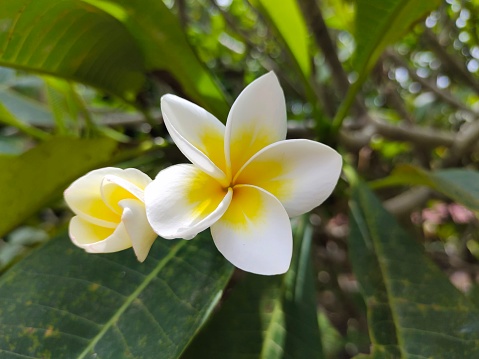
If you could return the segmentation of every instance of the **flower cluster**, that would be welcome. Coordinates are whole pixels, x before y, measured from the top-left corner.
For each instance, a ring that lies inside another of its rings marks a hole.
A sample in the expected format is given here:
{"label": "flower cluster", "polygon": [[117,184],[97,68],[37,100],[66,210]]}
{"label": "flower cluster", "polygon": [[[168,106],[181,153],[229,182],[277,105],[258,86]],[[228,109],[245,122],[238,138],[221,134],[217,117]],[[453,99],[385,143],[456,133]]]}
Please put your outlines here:
{"label": "flower cluster", "polygon": [[328,146],[305,139],[285,140],[287,127],[286,110],[283,92],[274,73],[270,72],[248,85],[234,103],[228,116],[226,126],[211,114],[197,105],[173,95],[164,95],[161,101],[164,122],[172,139],[191,163],[174,165],[159,172],[154,180],[137,170],[109,168],[93,171],[73,183],[65,192],[66,202],[77,216],[73,217],[70,224],[70,236],[73,242],[87,251],[97,253],[112,252],[132,247],[140,261],[144,261],[157,234],[166,239],[180,238],[191,239],[209,227],[216,247],[235,266],[249,272],[268,275],[284,273],[288,270],[292,255],[292,232],[289,218],[309,211],[323,202],[332,192],[338,180],[342,165],[341,156]]}

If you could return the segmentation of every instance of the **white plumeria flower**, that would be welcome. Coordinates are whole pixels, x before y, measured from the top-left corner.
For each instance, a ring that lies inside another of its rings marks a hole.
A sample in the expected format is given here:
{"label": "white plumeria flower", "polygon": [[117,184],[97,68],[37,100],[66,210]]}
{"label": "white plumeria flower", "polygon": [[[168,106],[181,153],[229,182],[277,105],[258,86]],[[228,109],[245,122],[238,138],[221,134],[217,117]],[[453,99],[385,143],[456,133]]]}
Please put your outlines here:
{"label": "white plumeria flower", "polygon": [[152,181],[150,177],[136,169],[123,169],[109,167],[91,171],[71,184],[64,192],[65,201],[76,215],[71,219],[69,227],[69,235],[74,244],[90,253],[107,253],[120,251],[132,247],[139,261],[143,262],[157,236],[148,223],[144,202],[144,189]]}
{"label": "white plumeria flower", "polygon": [[224,257],[237,267],[253,273],[269,275],[284,273],[288,270],[292,255],[292,233],[289,218],[309,211],[323,202],[332,192],[338,180],[342,165],[341,156],[328,146],[313,141],[301,139],[285,140],[287,128],[286,109],[283,92],[274,73],[270,72],[247,86],[232,106],[225,126],[215,117],[197,105],[173,95],[163,95],[161,102],[164,122],[172,138],[182,152],[194,164],[181,164],[172,166],[160,172],[152,183],[145,189],[145,201],[148,219],[153,228],[160,236],[168,239],[179,238],[190,239],[210,226],[215,245]]}

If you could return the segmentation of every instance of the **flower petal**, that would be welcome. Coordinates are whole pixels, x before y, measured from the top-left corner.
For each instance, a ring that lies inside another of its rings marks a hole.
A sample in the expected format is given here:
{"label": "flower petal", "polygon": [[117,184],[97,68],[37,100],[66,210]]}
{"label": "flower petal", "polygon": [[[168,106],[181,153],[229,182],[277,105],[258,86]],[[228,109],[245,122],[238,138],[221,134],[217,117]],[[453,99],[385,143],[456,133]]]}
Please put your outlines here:
{"label": "flower petal", "polygon": [[255,186],[240,185],[233,188],[233,198],[228,209],[221,219],[211,226],[211,233],[216,246],[226,259],[239,268],[249,272],[266,275],[281,274],[288,270],[292,255],[292,237],[290,221],[284,208],[276,198],[267,192]]}
{"label": "flower petal", "polygon": [[122,215],[123,210],[118,203],[123,199],[137,199],[143,202],[144,200],[144,194],[143,192],[146,187],[152,180],[144,173],[136,169],[131,168],[122,171],[121,176],[109,175],[105,176],[101,184],[101,195],[104,203],[116,213]]}
{"label": "flower petal", "polygon": [[342,158],[335,150],[323,144],[313,141],[301,139],[277,142],[265,148],[254,156],[243,168],[238,174],[235,183],[251,184],[263,188],[280,200],[290,217],[296,216],[309,211],[319,205],[330,196],[336,185],[341,172]]}
{"label": "flower petal", "polygon": [[152,229],[147,219],[145,206],[143,202],[135,199],[124,199],[119,203],[123,210],[122,221],[128,234],[136,256],[139,261],[143,262],[146,258],[153,243],[157,237],[157,235]]}
{"label": "flower petal", "polygon": [[168,239],[177,238],[191,239],[197,234],[210,226],[220,218],[226,210],[231,200],[232,190],[226,189],[214,179],[193,165],[179,164],[168,168],[160,172],[150,185],[145,189],[145,202],[148,219],[154,231],[160,236]]}
{"label": "flower petal", "polygon": [[127,232],[122,222],[115,229],[98,226],[82,219],[80,216],[76,216],[71,219],[69,227],[69,234],[72,241],[75,245],[90,253],[107,253],[120,251],[131,247],[131,242]]}
{"label": "flower petal", "polygon": [[202,108],[188,101],[173,95],[166,95],[161,98],[161,106],[164,122],[174,142],[182,152],[190,161],[215,178],[224,181],[226,170],[224,150],[224,136],[225,126],[214,116]]}
{"label": "flower petal", "polygon": [[75,181],[65,190],[64,195],[65,201],[75,214],[90,222],[100,226],[114,228],[117,226],[121,219],[120,214],[112,211],[103,201],[101,193],[101,185],[104,177],[108,175],[121,176],[123,171],[118,168],[109,167],[92,171],[81,177]]}
{"label": "flower petal", "polygon": [[246,161],[260,150],[266,146],[277,141],[284,140],[286,136],[287,127],[286,108],[284,95],[278,80],[273,72],[269,72],[248,85],[238,97],[234,103],[229,114],[226,127],[225,140],[225,150],[227,163],[230,165],[233,177]]}

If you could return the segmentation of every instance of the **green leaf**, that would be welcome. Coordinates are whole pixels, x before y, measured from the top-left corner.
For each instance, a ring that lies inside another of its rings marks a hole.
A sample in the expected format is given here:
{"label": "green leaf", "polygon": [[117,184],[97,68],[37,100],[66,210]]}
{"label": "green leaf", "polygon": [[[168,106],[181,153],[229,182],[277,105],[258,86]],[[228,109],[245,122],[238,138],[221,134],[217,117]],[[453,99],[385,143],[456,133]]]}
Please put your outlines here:
{"label": "green leaf", "polygon": [[25,70],[48,74],[86,83],[101,88],[128,100],[132,100],[144,83],[144,63],[141,52],[131,35],[118,20],[97,8],[81,1],[67,0],[19,0],[3,2],[0,11],[0,65]]}
{"label": "green leaf", "polygon": [[357,45],[355,55],[355,68],[359,73],[368,72],[372,69],[379,57],[387,46],[392,44],[401,39],[410,28],[417,22],[441,4],[440,0],[417,1],[415,0],[357,0],[356,23],[356,31],[355,36]]}
{"label": "green leaf", "polygon": [[267,16],[270,22],[278,32],[305,78],[308,79],[311,74],[311,57],[309,53],[309,33],[306,24],[296,1],[292,0],[283,0],[280,5],[276,0],[250,0],[255,6],[261,9],[263,14]]}
{"label": "green leaf", "polygon": [[81,175],[94,168],[105,164],[112,158],[116,148],[116,142],[108,139],[101,139],[83,140],[71,138],[54,138],[19,156],[0,156],[0,188],[2,192],[0,199],[0,237],[8,232],[57,196],[71,182]]}
{"label": "green leaf", "polygon": [[229,359],[266,358],[270,359],[289,358],[302,359],[323,358],[316,311],[315,293],[310,254],[312,230],[309,226],[304,231],[304,222],[301,222],[296,238],[295,257],[289,272],[284,276],[267,277],[250,274],[241,282],[220,309],[193,342],[181,359],[207,358],[212,359]]}
{"label": "green leaf", "polygon": [[174,89],[219,117],[225,119],[229,109],[222,90],[211,74],[199,60],[189,44],[183,29],[178,20],[165,5],[162,1],[152,0],[135,1],[127,0],[84,0],[101,8],[122,21],[140,47],[144,57],[147,70],[157,77],[169,83]]}
{"label": "green leaf", "polygon": [[158,239],[145,263],[138,263],[132,250],[111,254],[92,255],[75,248],[66,235],[56,238],[6,272],[0,280],[0,357],[7,359],[32,357],[39,358],[143,358],[176,359],[205,320],[218,300],[232,272],[232,267],[217,251],[209,235],[203,234],[191,241]]}
{"label": "green leaf", "polygon": [[434,171],[427,171],[411,165],[398,165],[391,175],[385,178],[371,182],[371,187],[376,188],[403,185],[420,185],[427,186],[451,198],[455,201],[463,204],[473,210],[479,211],[479,172],[466,169],[449,169]]}
{"label": "green leaf", "polygon": [[368,316],[370,335],[373,345],[371,358],[432,358],[439,359],[479,357],[479,311],[450,283],[448,279],[424,254],[421,245],[407,234],[383,207],[377,197],[363,183],[356,181],[353,185],[352,191],[350,225],[349,250],[354,272],[361,286],[362,293],[368,308]]}

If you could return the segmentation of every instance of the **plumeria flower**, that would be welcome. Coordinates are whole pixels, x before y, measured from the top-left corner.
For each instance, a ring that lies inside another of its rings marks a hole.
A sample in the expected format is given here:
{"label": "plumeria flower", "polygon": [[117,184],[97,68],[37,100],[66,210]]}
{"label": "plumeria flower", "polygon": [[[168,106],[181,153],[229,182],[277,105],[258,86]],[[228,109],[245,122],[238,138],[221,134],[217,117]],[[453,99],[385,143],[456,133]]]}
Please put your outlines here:
{"label": "plumeria flower", "polygon": [[163,95],[161,102],[164,122],[173,140],[184,154],[193,164],[181,164],[172,166],[160,172],[150,185],[145,189],[145,201],[148,219],[154,230],[162,237],[169,239],[178,238],[191,239],[198,233],[210,227],[215,245],[225,258],[237,267],[249,272],[268,275],[284,273],[288,270],[292,255],[292,232],[289,218],[309,211],[323,202],[332,192],[339,178],[342,162],[340,155],[328,146],[305,139],[285,140],[287,128],[286,109],[284,95],[275,74],[270,72],[247,86],[234,103],[228,116],[226,126],[205,110],[190,102],[173,95]]}
{"label": "plumeria flower", "polygon": [[71,184],[64,192],[65,201],[76,215],[71,220],[69,226],[69,235],[74,244],[90,253],[107,253],[120,251],[132,247],[139,261],[144,261],[157,235],[151,228],[147,220],[144,202],[144,189],[151,181],[150,177],[136,169],[102,168],[88,173]]}

